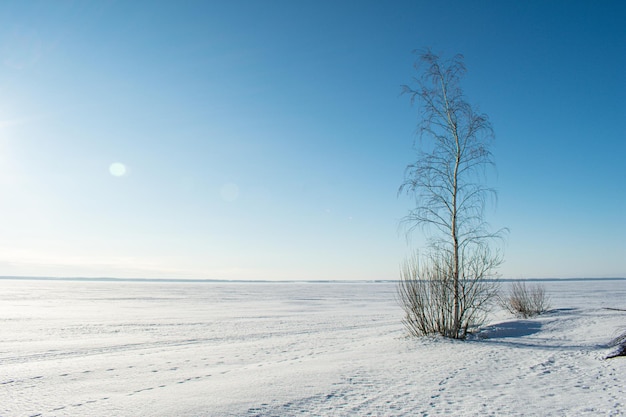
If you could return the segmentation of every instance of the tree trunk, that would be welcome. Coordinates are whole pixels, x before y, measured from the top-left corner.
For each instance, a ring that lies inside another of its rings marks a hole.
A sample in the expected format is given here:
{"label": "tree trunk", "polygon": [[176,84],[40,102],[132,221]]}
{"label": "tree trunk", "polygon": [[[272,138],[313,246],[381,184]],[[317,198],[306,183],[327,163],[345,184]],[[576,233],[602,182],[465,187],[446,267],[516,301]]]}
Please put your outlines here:
{"label": "tree trunk", "polygon": [[447,93],[447,85],[441,76],[441,88],[445,106],[448,128],[454,138],[455,144],[455,163],[452,180],[452,194],[451,217],[451,235],[453,246],[453,289],[454,305],[453,328],[453,338],[461,338],[460,309],[460,273],[459,250],[459,242],[457,226],[457,215],[458,179],[459,167],[461,162],[462,154],[456,122],[452,116]]}
{"label": "tree trunk", "polygon": [[460,273],[459,260],[459,244],[457,230],[457,178],[459,162],[459,157],[457,156],[455,167],[454,176],[452,214],[452,226],[451,231],[453,243],[453,265],[454,307],[454,337],[459,339],[460,325],[460,286],[459,277]]}

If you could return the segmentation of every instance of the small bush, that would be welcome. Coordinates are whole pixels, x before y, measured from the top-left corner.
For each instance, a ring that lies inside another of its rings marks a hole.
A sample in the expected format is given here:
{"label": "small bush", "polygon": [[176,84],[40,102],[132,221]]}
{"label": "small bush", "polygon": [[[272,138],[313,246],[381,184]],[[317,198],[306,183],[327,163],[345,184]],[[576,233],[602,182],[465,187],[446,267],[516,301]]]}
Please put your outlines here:
{"label": "small bush", "polygon": [[617,350],[612,354],[607,357],[607,359],[609,358],[613,358],[622,356],[626,356],[626,332],[624,332],[624,333],[612,340],[609,344],[609,346],[617,346]]}
{"label": "small bush", "polygon": [[524,282],[514,282],[511,286],[509,293],[505,296],[500,298],[500,305],[505,309],[517,316],[523,318],[527,318],[536,316],[545,312],[550,308],[549,304],[549,300],[546,295],[544,286],[540,284],[531,285],[527,286]]}
{"label": "small bush", "polygon": [[[451,259],[443,255],[433,255],[422,258],[422,263],[417,253],[406,260],[401,270],[401,279],[398,284],[398,300],[405,313],[403,323],[411,336],[441,335],[449,338],[463,339],[471,332],[480,327],[485,321],[490,308],[498,293],[498,282],[486,279],[492,276],[493,264],[480,257],[475,256],[464,264],[467,272],[459,282],[459,322],[455,326],[455,293]],[[463,278],[468,275],[472,278]]]}

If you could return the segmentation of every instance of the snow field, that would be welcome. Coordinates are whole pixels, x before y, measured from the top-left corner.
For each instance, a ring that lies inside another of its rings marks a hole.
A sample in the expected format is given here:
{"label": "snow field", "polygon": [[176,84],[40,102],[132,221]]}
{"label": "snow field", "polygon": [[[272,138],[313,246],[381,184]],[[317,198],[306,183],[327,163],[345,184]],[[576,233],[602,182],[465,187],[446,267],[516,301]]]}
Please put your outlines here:
{"label": "snow field", "polygon": [[0,280],[0,416],[356,416],[622,416],[626,414],[626,359],[603,360],[611,350],[605,344],[626,325],[626,313],[605,308],[625,308],[626,281],[545,282],[554,310],[536,320],[518,320],[496,308],[489,324],[480,334],[465,343],[437,338],[407,339],[401,324],[402,312],[395,300],[395,283],[200,283],[21,281]]}

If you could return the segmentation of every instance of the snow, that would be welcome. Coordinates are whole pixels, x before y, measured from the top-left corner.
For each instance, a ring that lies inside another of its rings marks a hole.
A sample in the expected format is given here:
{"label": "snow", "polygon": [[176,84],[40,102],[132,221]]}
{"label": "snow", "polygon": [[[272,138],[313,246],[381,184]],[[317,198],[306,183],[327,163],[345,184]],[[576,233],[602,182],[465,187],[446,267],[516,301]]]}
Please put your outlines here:
{"label": "snow", "polygon": [[496,307],[487,326],[478,335],[465,342],[436,338],[408,339],[401,324],[402,312],[395,299],[395,283],[205,283],[171,282],[96,282],[0,280],[0,416],[367,416],[622,416],[626,414],[626,358],[604,359],[613,350],[606,344],[625,327],[626,313],[606,308],[625,308],[626,281],[586,281],[544,282],[554,309],[537,319],[519,320]]}

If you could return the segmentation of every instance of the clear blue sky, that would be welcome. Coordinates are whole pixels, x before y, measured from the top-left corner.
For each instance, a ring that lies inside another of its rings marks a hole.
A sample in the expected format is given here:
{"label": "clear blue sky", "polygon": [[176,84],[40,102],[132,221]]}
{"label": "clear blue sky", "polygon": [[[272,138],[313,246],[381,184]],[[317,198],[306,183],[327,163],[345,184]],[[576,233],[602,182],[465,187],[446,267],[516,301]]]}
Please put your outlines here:
{"label": "clear blue sky", "polygon": [[414,49],[428,47],[445,56],[463,53],[469,70],[463,84],[469,100],[490,116],[497,137],[493,149],[498,170],[491,183],[499,190],[499,202],[486,213],[493,227],[509,227],[502,277],[626,277],[626,3],[622,1],[396,1],[392,2],[340,1],[4,1],[0,3],[0,275],[238,279],[397,279],[400,262],[408,252],[425,244],[418,232],[407,241],[397,226],[413,201],[396,195],[406,165],[412,162],[417,114],[399,88],[413,77]]}

